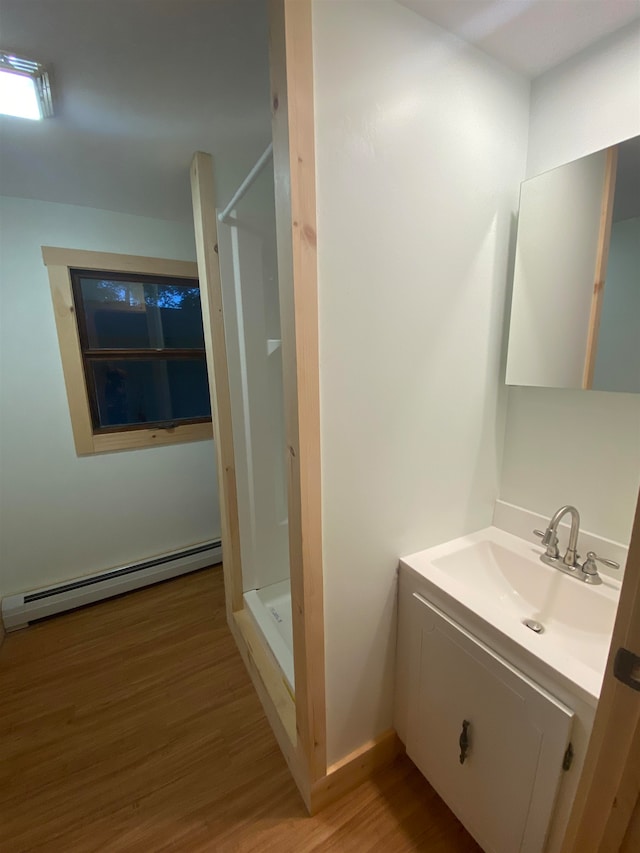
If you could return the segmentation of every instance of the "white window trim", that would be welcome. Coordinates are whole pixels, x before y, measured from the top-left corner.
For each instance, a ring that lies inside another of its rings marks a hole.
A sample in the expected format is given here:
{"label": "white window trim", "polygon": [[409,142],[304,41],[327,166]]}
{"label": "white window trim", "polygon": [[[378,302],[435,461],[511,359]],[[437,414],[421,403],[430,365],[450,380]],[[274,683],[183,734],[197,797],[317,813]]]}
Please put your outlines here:
{"label": "white window trim", "polygon": [[70,268],[91,269],[175,277],[198,278],[197,263],[146,257],[43,246],[42,251],[44,263],[48,271],[65,383],[76,452],[80,455],[135,449],[208,439],[213,437],[212,423],[187,424],[169,429],[145,429],[99,434],[94,434],[85,380],[81,348],[75,313]]}

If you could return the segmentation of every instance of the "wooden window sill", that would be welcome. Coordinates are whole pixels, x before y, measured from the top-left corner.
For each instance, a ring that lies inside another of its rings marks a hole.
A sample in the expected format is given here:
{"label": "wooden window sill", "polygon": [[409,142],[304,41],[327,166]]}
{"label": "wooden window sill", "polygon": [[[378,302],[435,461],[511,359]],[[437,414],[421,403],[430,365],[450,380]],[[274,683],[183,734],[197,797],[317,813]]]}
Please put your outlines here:
{"label": "wooden window sill", "polygon": [[206,423],[188,424],[169,429],[152,429],[131,430],[120,432],[93,434],[92,439],[93,449],[87,449],[78,455],[84,455],[95,453],[99,453],[168,445],[209,439],[213,438],[212,423]]}

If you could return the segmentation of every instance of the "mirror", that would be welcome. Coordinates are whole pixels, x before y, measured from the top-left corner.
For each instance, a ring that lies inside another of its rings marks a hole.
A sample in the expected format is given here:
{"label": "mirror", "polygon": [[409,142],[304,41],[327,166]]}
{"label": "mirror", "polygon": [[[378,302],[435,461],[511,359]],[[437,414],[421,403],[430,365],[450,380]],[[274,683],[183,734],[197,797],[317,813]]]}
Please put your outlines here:
{"label": "mirror", "polygon": [[512,304],[507,361],[506,384],[516,385],[587,389],[640,393],[640,136],[524,181],[521,189]]}

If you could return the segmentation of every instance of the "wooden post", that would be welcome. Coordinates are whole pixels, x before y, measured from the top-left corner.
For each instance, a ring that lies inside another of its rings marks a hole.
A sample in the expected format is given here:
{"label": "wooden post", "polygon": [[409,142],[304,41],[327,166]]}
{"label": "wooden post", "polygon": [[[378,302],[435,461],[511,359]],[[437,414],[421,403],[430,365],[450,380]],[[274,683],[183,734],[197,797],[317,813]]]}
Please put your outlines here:
{"label": "wooden post", "polygon": [[196,152],[191,163],[191,181],[196,247],[205,342],[216,450],[221,522],[224,579],[228,622],[232,625],[234,612],[243,609],[242,576],[234,453],[228,372],[220,274],[217,252],[217,223],[216,219],[212,157],[204,152]]}
{"label": "wooden post", "polygon": [[269,10],[272,116],[278,265],[285,403],[285,424],[288,453],[288,488],[290,555],[297,723],[299,741],[309,769],[310,783],[326,775],[326,741],[320,440],[315,167],[312,28],[311,0],[271,0]]}
{"label": "wooden post", "polygon": [[589,322],[583,381],[583,389],[587,390],[592,388],[597,355],[598,340],[609,252],[616,177],[617,157],[617,147],[613,146],[606,151],[605,172],[601,204],[599,231],[591,309]]}
{"label": "wooden post", "polygon": [[627,562],[604,680],[593,729],[561,853],[606,853],[619,850],[640,794],[640,693],[621,683],[613,676],[613,662],[618,649],[624,646],[640,656],[640,494],[639,497]]}

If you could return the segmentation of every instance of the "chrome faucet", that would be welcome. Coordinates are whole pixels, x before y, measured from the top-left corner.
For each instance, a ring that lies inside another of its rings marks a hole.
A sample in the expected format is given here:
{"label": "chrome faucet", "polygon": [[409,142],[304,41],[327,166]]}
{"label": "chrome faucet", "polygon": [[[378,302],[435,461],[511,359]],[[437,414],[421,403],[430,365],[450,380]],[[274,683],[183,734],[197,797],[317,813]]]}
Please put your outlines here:
{"label": "chrome faucet", "polygon": [[[598,557],[594,552],[589,551],[584,564],[580,565],[577,550],[580,522],[579,511],[573,505],[564,505],[556,511],[550,521],[545,531],[533,530],[534,534],[540,537],[546,549],[544,554],[540,556],[542,562],[584,582],[595,585],[602,583],[595,564],[596,559],[611,568],[620,569],[619,564],[614,561]],[[568,545],[564,556],[560,558],[557,533],[559,522],[567,514],[571,514],[571,526]]]}

